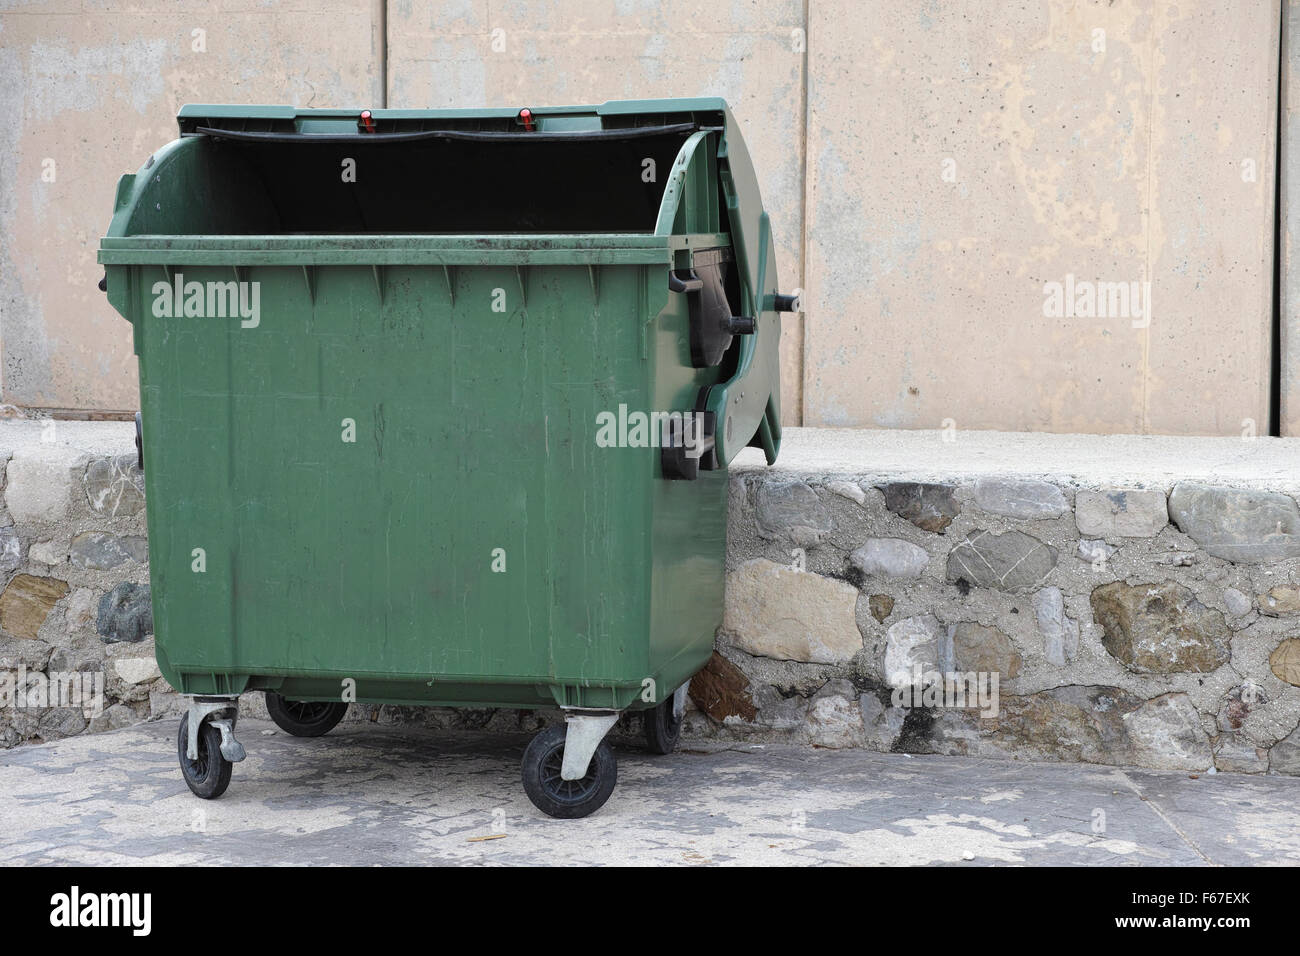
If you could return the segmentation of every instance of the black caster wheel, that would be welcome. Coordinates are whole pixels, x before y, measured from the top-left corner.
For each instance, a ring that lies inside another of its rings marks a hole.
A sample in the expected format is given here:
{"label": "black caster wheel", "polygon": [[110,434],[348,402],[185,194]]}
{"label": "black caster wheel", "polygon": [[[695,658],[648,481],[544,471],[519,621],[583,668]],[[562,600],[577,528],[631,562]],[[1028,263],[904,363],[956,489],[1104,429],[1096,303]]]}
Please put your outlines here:
{"label": "black caster wheel", "polygon": [[289,734],[300,737],[314,737],[324,735],[336,726],[346,713],[347,705],[341,702],[310,702],[289,700],[276,693],[267,691],[265,697],[268,712],[275,724]]}
{"label": "black caster wheel", "polygon": [[651,709],[644,712],[644,732],[647,749],[652,753],[662,755],[670,754],[677,746],[680,736],[682,720],[674,711],[674,694]]}
{"label": "black caster wheel", "polygon": [[206,722],[200,727],[197,743],[197,759],[191,761],[187,755],[189,714],[182,718],[178,733],[178,755],[182,774],[189,789],[196,795],[205,799],[214,799],[221,796],[228,787],[231,779],[233,764],[220,753],[221,734],[216,728]]}
{"label": "black caster wheel", "polygon": [[617,773],[616,758],[607,742],[601,742],[592,758],[586,775],[580,780],[565,781],[561,777],[566,731],[565,724],[548,727],[534,737],[525,751],[522,763],[523,786],[528,797],[537,808],[551,817],[569,819],[585,817],[600,808],[607,800],[614,789]]}

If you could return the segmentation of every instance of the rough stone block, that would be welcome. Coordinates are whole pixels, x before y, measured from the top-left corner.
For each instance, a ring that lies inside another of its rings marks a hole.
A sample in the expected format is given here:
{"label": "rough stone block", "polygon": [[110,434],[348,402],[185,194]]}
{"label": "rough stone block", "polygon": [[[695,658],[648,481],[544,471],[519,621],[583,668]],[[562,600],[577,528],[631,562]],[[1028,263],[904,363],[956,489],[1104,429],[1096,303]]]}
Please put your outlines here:
{"label": "rough stone block", "polygon": [[835,494],[853,501],[862,506],[866,500],[866,494],[860,485],[854,482],[846,481],[831,481],[826,484],[827,489]]}
{"label": "rough stone block", "polygon": [[1117,547],[1107,544],[1103,539],[1080,539],[1076,549],[1076,557],[1100,568],[1104,567],[1107,561],[1118,551]]}
{"label": "rough stone block", "polygon": [[1271,654],[1269,658],[1270,669],[1280,680],[1295,686],[1300,686],[1300,638],[1288,638],[1280,643]]}
{"label": "rough stone block", "polygon": [[1261,613],[1270,616],[1283,616],[1300,614],[1300,588],[1281,586],[1276,586],[1266,593],[1259,596],[1259,605]]}
{"label": "rough stone block", "polygon": [[41,525],[57,523],[66,516],[71,506],[88,457],[84,452],[59,444],[24,445],[15,451],[8,465],[5,488],[5,502],[16,523]]}
{"label": "rough stone block", "polygon": [[895,602],[892,596],[885,594],[871,594],[868,599],[870,613],[878,623],[883,623],[893,610]]}
{"label": "rough stone block", "polygon": [[865,729],[863,724],[862,713],[855,700],[850,700],[838,694],[816,698],[810,703],[806,712],[806,729],[810,743],[816,746],[832,749],[837,749],[862,746],[865,738]]}
{"label": "rough stone block", "polygon": [[1207,770],[1213,761],[1209,740],[1201,726],[1197,710],[1186,693],[1169,693],[1147,701],[1123,719],[1133,746],[1134,758],[1139,765],[1163,770]]}
{"label": "rough stone block", "polygon": [[153,621],[150,586],[124,582],[119,584],[101,598],[97,613],[97,631],[105,643],[125,642],[130,643],[138,642],[153,633]]}
{"label": "rough stone block", "polygon": [[1123,582],[1112,582],[1092,591],[1091,602],[1095,618],[1104,630],[1102,644],[1109,653],[1132,670],[1141,673],[1211,672],[1229,660],[1231,632],[1221,613],[1200,603],[1189,589],[1172,582],[1131,586]]}
{"label": "rough stone block", "polygon": [[96,592],[88,588],[79,588],[70,594],[65,605],[65,625],[72,632],[95,622],[97,609],[98,599]]}
{"label": "rough stone block", "polygon": [[892,625],[886,633],[886,645],[882,662],[885,682],[891,687],[898,688],[914,685],[917,667],[923,673],[939,670],[944,649],[945,629],[933,615],[927,614],[907,618]]}
{"label": "rough stone block", "polygon": [[[967,713],[948,711],[941,713],[936,735],[938,751],[1013,756],[1022,759],[1058,760],[1119,765],[1132,763],[1133,748],[1123,717],[1140,707],[1141,699],[1118,687],[1070,685],[1026,695],[1000,697],[998,715],[993,720],[975,720]],[[955,738],[962,746],[955,750],[946,744]]]}
{"label": "rough stone block", "polygon": [[[760,683],[754,688],[753,703],[757,715],[754,719],[764,728],[781,732],[799,731],[804,730],[808,699],[798,696],[786,697],[773,686],[765,683]],[[732,726],[738,718],[733,718]]]}
{"label": "rough stone block", "polygon": [[30,546],[28,555],[30,561],[40,563],[51,567],[62,563],[67,560],[67,546],[54,541],[43,541],[34,543]]}
{"label": "rough stone block", "polygon": [[893,482],[881,486],[887,509],[926,531],[942,533],[960,512],[961,508],[955,497],[955,487],[951,485],[913,482]]}
{"label": "rough stone block", "polygon": [[24,666],[28,671],[43,671],[50,663],[54,650],[52,646],[40,640],[16,638],[0,638],[0,670],[17,670]]}
{"label": "rough stone block", "polygon": [[75,567],[94,570],[108,570],[129,562],[146,563],[148,559],[147,539],[143,536],[121,536],[99,532],[86,532],[73,537],[69,551],[69,560]]}
{"label": "rough stone block", "polygon": [[1069,511],[1069,504],[1061,489],[1050,482],[1032,479],[994,478],[984,478],[976,482],[974,488],[974,502],[980,510],[1013,518],[1029,520],[1059,517]]}
{"label": "rough stone block", "polygon": [[756,498],[757,521],[760,535],[770,538],[787,536],[797,545],[804,547],[816,546],[832,530],[833,523],[830,513],[811,486],[801,481],[791,482],[764,482],[759,485]]}
{"label": "rough stone block", "polygon": [[112,517],[135,515],[144,507],[144,480],[136,455],[122,455],[109,458],[95,459],[88,464],[84,476],[85,494],[90,507],[95,513]]}
{"label": "rough stone block", "polygon": [[153,655],[148,657],[133,657],[117,658],[111,662],[118,677],[127,685],[137,685],[150,682],[162,676]]}
{"label": "rough stone block", "polygon": [[178,716],[184,714],[187,708],[187,699],[169,688],[151,684],[148,697],[149,711],[149,716],[154,719],[162,717]]}
{"label": "rough stone block", "polygon": [[1253,604],[1250,597],[1235,588],[1226,588],[1223,593],[1223,599],[1225,606],[1230,614],[1235,617],[1241,617],[1250,613],[1253,608]]}
{"label": "rough stone block", "polygon": [[1107,489],[1103,490],[1081,490],[1076,494],[1075,505],[1076,524],[1081,534],[1100,537],[1150,537],[1156,535],[1168,522],[1169,515],[1166,497],[1164,491],[1143,489]]}
{"label": "rough stone block", "polygon": [[1267,705],[1269,700],[1262,689],[1252,683],[1240,685],[1234,688],[1225,696],[1218,712],[1215,716],[1214,725],[1217,732],[1228,733],[1240,730],[1252,712]]}
{"label": "rough stone block", "polygon": [[947,565],[947,579],[951,582],[963,580],[975,586],[1014,592],[1031,590],[1040,586],[1056,565],[1058,553],[1055,548],[1024,532],[1014,531],[997,534],[984,530],[975,530],[950,552]]}
{"label": "rough stone block", "polygon": [[1049,662],[1062,668],[1074,660],[1078,652],[1079,630],[1078,623],[1066,615],[1063,592],[1058,587],[1046,587],[1034,593],[1032,600],[1038,625],[1044,639],[1044,653]]}
{"label": "rough stone block", "polygon": [[746,563],[728,577],[723,627],[738,647],[750,654],[778,659],[820,663],[846,662],[862,649],[862,639],[856,623],[857,590],[844,582],[809,572],[795,570],[764,559],[756,559]]}
{"label": "rough stone block", "polygon": [[104,710],[103,714],[92,718],[87,729],[90,732],[101,732],[129,727],[143,720],[147,715],[142,716],[138,714],[126,703],[115,703]]}
{"label": "rough stone block", "polygon": [[691,679],[687,694],[699,709],[717,721],[724,722],[730,717],[737,717],[746,722],[755,720],[757,713],[750,692],[750,682],[743,672],[719,653],[715,651],[703,669]]}
{"label": "rough stone block", "polygon": [[1244,564],[1272,564],[1300,556],[1300,508],[1294,499],[1286,494],[1181,482],[1173,490],[1169,499],[1170,514],[1177,527],[1213,556]]}
{"label": "rough stone block", "polygon": [[1021,657],[1006,634],[996,627],[985,626],[975,622],[962,622],[948,628],[946,660],[942,669],[946,672],[989,674],[999,674],[999,680],[1013,679],[1019,675],[1022,662]]}
{"label": "rough stone block", "polygon": [[21,539],[15,527],[11,526],[0,527],[0,573],[17,570],[21,565]]}
{"label": "rough stone block", "polygon": [[36,735],[43,740],[55,740],[79,734],[85,730],[89,722],[81,707],[50,707],[39,713]]}
{"label": "rough stone block", "polygon": [[70,586],[65,582],[54,578],[38,577],[27,574],[18,574],[11,580],[0,597],[0,629],[13,637],[21,639],[35,639],[54,605],[68,592]]}
{"label": "rough stone block", "polygon": [[850,559],[853,565],[869,576],[899,579],[915,579],[921,576],[929,562],[930,556],[923,548],[901,539],[893,538],[871,538],[853,552]]}
{"label": "rough stone block", "polygon": [[1300,775],[1300,727],[1298,727],[1282,740],[1277,742],[1269,751],[1269,767],[1271,771],[1285,774]]}

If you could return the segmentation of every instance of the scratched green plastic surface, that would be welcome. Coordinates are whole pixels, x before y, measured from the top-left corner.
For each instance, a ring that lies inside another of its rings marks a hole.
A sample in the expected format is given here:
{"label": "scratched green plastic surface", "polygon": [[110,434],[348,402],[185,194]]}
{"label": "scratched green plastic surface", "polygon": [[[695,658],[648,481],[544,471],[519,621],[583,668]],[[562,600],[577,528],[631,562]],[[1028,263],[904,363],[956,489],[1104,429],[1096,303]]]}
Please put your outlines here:
{"label": "scratched green plastic surface", "polygon": [[[292,697],[338,699],[342,679],[353,678],[359,701],[504,706],[640,707],[647,677],[661,697],[708,660],[722,607],[727,497],[727,470],[701,471],[698,481],[664,481],[655,448],[598,448],[595,417],[602,411],[690,409],[703,383],[758,394],[761,423],[733,433],[729,458],[753,436],[774,456],[779,430],[775,374],[723,381],[724,371],[690,369],[686,297],[667,292],[668,270],[689,261],[691,249],[729,243],[727,211],[688,201],[693,176],[718,174],[716,132],[707,161],[684,157],[665,194],[660,232],[617,235],[329,236],[248,235],[249,211],[231,200],[222,169],[205,161],[204,138],[181,139],[155,154],[149,167],[120,183],[116,215],[101,248],[112,303],[132,322],[139,360],[156,644],[164,676],[185,693],[229,693],[273,687]],[[154,317],[152,287],[180,272],[187,281],[258,281],[261,323],[242,329],[238,319]],[[750,368],[775,369],[776,335],[747,340]],[[775,289],[775,270],[768,264],[765,285],[743,289],[750,301]],[[355,442],[342,441],[345,420],[355,421]],[[506,312],[487,306],[504,289]],[[492,569],[502,549],[505,573]]]}

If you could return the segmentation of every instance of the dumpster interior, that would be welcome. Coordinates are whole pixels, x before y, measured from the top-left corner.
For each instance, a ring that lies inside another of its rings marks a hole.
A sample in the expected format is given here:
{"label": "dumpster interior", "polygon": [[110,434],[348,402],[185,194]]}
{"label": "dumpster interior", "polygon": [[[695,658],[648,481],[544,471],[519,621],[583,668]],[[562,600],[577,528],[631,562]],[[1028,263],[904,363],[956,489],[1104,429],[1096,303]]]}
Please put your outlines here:
{"label": "dumpster interior", "polygon": [[[569,138],[522,134],[480,139],[440,138],[328,137],[299,134],[205,133],[190,155],[199,168],[183,169],[179,178],[209,194],[199,203],[187,195],[180,215],[174,206],[164,229],[141,222],[134,234],[205,235],[549,233],[653,233],[670,168],[692,129],[678,126],[623,137]],[[355,181],[344,181],[345,161],[355,160]],[[718,209],[728,208],[720,194]]]}

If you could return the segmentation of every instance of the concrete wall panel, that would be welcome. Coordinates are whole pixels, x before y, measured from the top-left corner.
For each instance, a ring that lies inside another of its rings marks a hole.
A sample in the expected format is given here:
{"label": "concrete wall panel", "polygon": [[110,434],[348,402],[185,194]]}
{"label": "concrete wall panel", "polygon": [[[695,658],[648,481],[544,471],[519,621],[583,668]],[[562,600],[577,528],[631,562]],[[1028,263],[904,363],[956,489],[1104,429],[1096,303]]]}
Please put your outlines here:
{"label": "concrete wall panel", "polygon": [[[1218,14],[1203,5],[1078,3],[1068,0],[1014,6],[971,2],[925,5],[819,0],[810,6],[805,423],[913,428],[942,427],[1093,432],[1238,433],[1245,418],[1265,429],[1271,248],[1271,161],[1277,33],[1276,5],[1257,0]],[[1077,291],[1099,283],[1152,283],[1152,319],[1117,300],[1102,317],[1049,308],[1047,283]],[[1244,159],[1257,164],[1253,181],[1242,181]]]}
{"label": "concrete wall panel", "polygon": [[248,0],[137,3],[65,0],[61,2],[8,4],[0,16],[0,150],[6,164],[0,180],[0,340],[3,401],[36,406],[135,409],[138,405],[137,373],[129,327],[95,287],[103,271],[95,262],[98,241],[110,221],[117,177],[137,170],[153,149],[176,137],[176,110],[186,102],[288,103],[300,106],[337,106],[377,100],[381,89],[369,4],[282,8]]}

